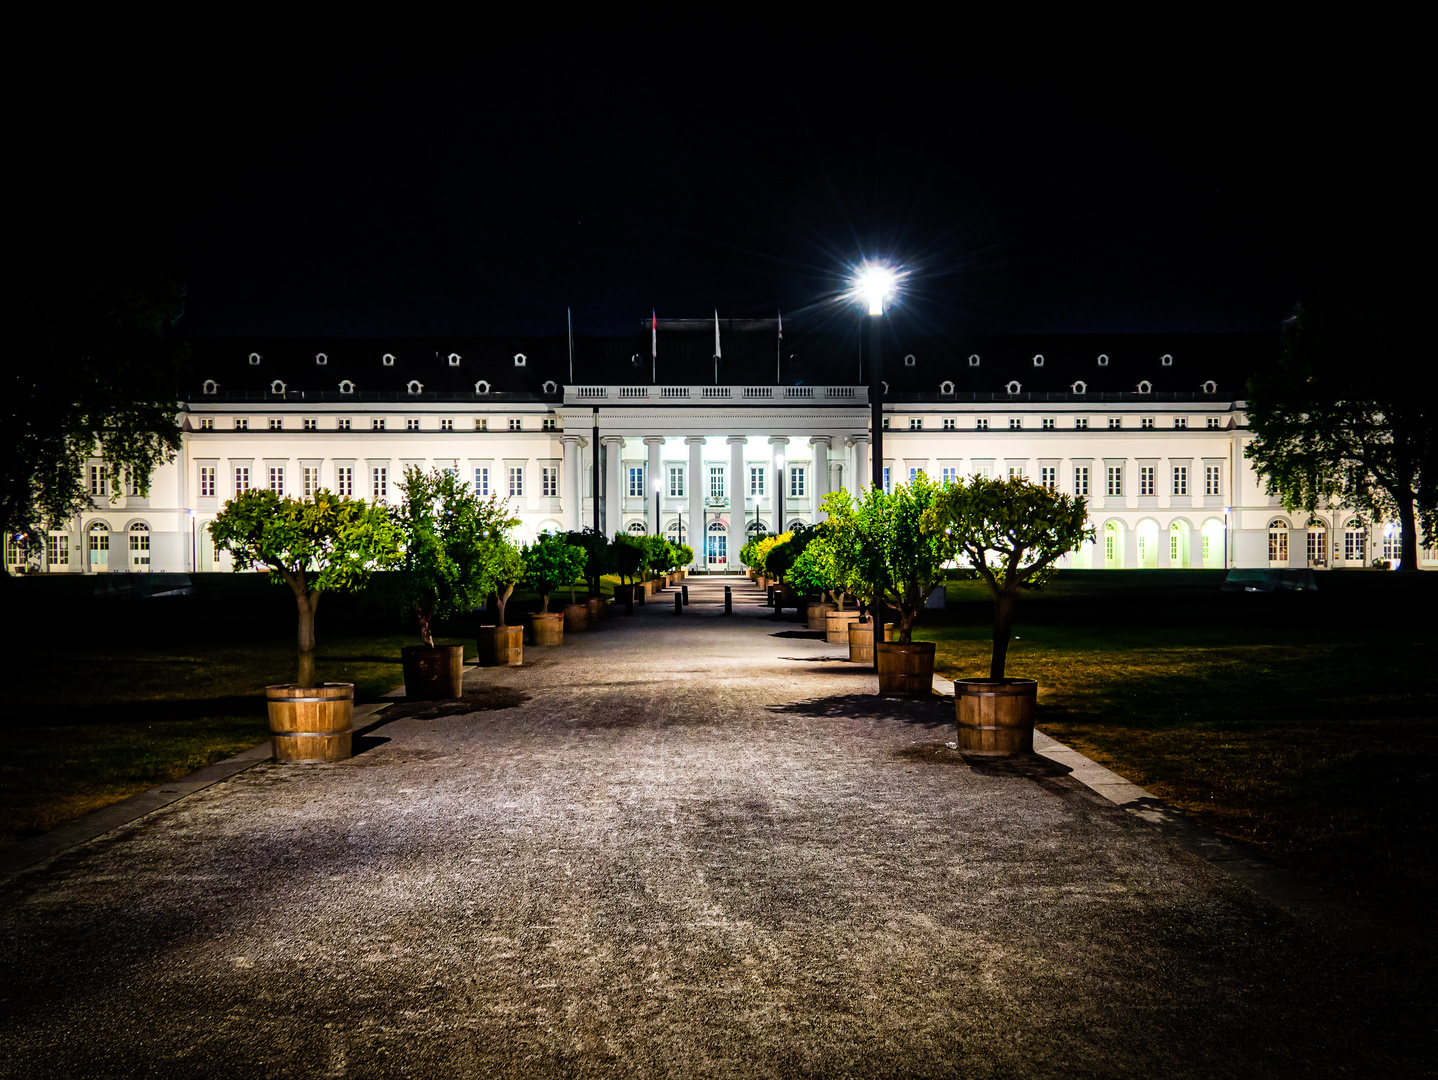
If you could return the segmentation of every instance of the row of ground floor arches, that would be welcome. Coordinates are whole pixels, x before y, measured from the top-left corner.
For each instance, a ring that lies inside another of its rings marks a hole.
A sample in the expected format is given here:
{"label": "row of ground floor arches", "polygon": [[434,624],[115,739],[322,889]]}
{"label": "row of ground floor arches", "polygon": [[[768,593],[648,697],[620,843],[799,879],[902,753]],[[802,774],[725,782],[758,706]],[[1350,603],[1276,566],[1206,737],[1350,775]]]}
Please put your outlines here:
{"label": "row of ground floor arches", "polygon": [[104,520],[94,520],[83,524],[79,530],[50,530],[42,537],[5,537],[5,559],[7,568],[13,572],[30,571],[103,573],[108,572],[149,572],[152,568],[152,530],[149,522],[138,520],[115,524]]}

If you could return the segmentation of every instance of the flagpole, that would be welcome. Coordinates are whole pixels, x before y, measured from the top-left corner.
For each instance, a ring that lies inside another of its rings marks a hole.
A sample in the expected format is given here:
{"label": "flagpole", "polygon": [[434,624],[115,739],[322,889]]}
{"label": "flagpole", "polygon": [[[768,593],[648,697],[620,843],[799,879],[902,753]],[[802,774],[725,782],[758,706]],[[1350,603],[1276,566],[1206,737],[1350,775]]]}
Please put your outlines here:
{"label": "flagpole", "polygon": [[572,309],[567,308],[568,339],[569,349],[569,380],[571,385],[573,385],[574,379],[573,358],[574,359],[573,335],[572,330]]}
{"label": "flagpole", "polygon": [[778,332],[776,344],[776,385],[779,385],[781,381],[781,373],[780,369],[782,354],[782,313],[780,309],[778,312]]}

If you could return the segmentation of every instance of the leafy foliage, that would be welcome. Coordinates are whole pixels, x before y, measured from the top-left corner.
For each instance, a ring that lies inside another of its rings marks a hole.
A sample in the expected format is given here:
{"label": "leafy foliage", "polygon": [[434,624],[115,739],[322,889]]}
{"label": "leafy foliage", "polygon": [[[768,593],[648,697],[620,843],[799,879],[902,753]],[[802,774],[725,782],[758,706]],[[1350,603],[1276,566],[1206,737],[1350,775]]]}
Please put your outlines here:
{"label": "leafy foliage", "polygon": [[401,501],[394,515],[403,538],[403,557],[390,587],[397,590],[402,604],[416,613],[422,643],[433,648],[432,620],[475,608],[492,590],[489,561],[493,540],[519,523],[499,497],[483,499],[454,474],[433,470],[427,474],[416,468],[408,468],[400,484]]}
{"label": "leafy foliage", "polygon": [[569,532],[568,537],[569,543],[573,546],[581,548],[585,553],[584,575],[588,582],[590,595],[597,596],[600,590],[599,581],[604,574],[614,572],[612,545],[603,534],[590,527],[578,532]]}
{"label": "leafy foliage", "polygon": [[64,522],[92,506],[85,468],[92,458],[101,457],[113,482],[131,476],[130,491],[143,494],[156,467],[173,458],[180,445],[178,410],[180,376],[188,359],[188,347],[172,335],[183,311],[184,288],[155,271],[140,267],[121,267],[45,280],[23,297],[22,343],[0,384],[7,407],[0,411],[0,529],[12,533]]}
{"label": "leafy foliage", "polygon": [[289,584],[299,608],[299,657],[297,685],[314,685],[314,615],[320,595],[326,591],[355,591],[365,586],[373,572],[390,568],[399,561],[401,532],[386,509],[321,490],[308,500],[284,497],[266,489],[252,489],[229,501],[209,527],[217,551],[230,551],[236,572],[266,566],[275,582]]}
{"label": "leafy foliage", "polygon": [[646,552],[640,537],[624,532],[620,532],[615,535],[611,552],[613,569],[626,583],[633,584],[637,576],[645,564]]}
{"label": "leafy foliage", "polygon": [[1244,450],[1289,511],[1311,514],[1327,503],[1361,512],[1371,520],[1398,519],[1401,528],[1403,569],[1417,570],[1419,520],[1428,536],[1438,535],[1438,442],[1431,400],[1404,377],[1416,357],[1427,354],[1427,345],[1413,337],[1416,313],[1394,299],[1380,283],[1364,280],[1345,285],[1328,284],[1299,306],[1296,316],[1286,325],[1279,363],[1255,377],[1249,385],[1249,423],[1256,437]]}
{"label": "leafy foliage", "polygon": [[1002,480],[975,477],[966,482],[945,484],[922,516],[922,529],[926,536],[945,538],[950,550],[962,554],[986,583],[996,607],[990,678],[1003,678],[1014,609],[1020,588],[1040,589],[1049,580],[1055,561],[1093,536],[1084,499],[1056,492],[1021,478]]}
{"label": "leafy foliage", "polygon": [[833,547],[828,537],[827,523],[818,528],[816,535],[807,543],[789,570],[789,581],[797,591],[807,594],[832,595],[837,593],[841,601],[843,590]]}
{"label": "leafy foliage", "polygon": [[534,543],[525,547],[523,551],[526,582],[541,594],[541,613],[547,613],[551,593],[562,587],[571,586],[584,570],[586,562],[586,550],[570,544],[567,534],[545,533],[539,535]]}

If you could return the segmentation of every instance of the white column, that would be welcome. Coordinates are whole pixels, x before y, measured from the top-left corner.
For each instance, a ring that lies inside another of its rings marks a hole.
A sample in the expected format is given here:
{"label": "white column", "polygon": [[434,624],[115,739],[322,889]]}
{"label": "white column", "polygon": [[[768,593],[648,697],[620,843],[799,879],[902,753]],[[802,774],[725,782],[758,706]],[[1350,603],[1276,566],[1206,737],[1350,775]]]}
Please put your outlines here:
{"label": "white column", "polygon": [[611,537],[623,528],[623,520],[622,455],[624,439],[618,436],[602,436],[601,441],[605,449],[606,456],[605,479],[605,510],[603,528],[607,536]]}
{"label": "white column", "polygon": [[[788,508],[785,504],[786,490],[784,486],[786,465],[784,464],[785,448],[790,441],[788,437],[774,436],[768,439],[771,449],[771,472],[774,482],[770,497],[771,507],[771,529],[776,535],[784,532],[784,522],[781,517],[788,518]],[[783,514],[779,513],[782,506]]]}
{"label": "white column", "polygon": [[831,436],[813,436],[809,441],[812,448],[812,462],[813,484],[812,503],[814,510],[811,516],[811,521],[816,524],[824,519],[824,514],[819,508],[822,499],[829,491],[830,480],[828,454],[831,443]]}
{"label": "white column", "polygon": [[646,489],[645,494],[646,518],[650,523],[648,531],[651,535],[662,535],[663,528],[662,515],[656,507],[655,483],[662,481],[661,473],[662,469],[661,454],[665,439],[660,436],[647,436],[642,440],[648,449],[648,458],[646,472]]}
{"label": "white column", "polygon": [[746,506],[747,478],[744,460],[744,450],[748,439],[741,436],[730,436],[726,439],[730,449],[730,479],[729,483],[730,505],[728,543],[728,567],[739,566],[738,555],[747,535],[747,520]]}
{"label": "white column", "polygon": [[705,567],[704,532],[705,523],[704,504],[705,490],[703,472],[703,452],[706,442],[703,436],[689,436],[684,440],[689,449],[688,482],[688,497],[689,511],[685,531],[685,542],[695,551],[695,566]]}
{"label": "white column", "polygon": [[582,513],[583,502],[580,467],[581,449],[585,441],[578,435],[562,435],[561,440],[563,447],[563,475],[561,492],[563,509],[563,519],[566,529],[570,531],[578,531],[583,528]]}
{"label": "white column", "polygon": [[870,483],[871,471],[869,458],[870,436],[852,436],[850,441],[853,448],[853,461],[850,471],[849,492],[856,500],[860,495],[862,488]]}

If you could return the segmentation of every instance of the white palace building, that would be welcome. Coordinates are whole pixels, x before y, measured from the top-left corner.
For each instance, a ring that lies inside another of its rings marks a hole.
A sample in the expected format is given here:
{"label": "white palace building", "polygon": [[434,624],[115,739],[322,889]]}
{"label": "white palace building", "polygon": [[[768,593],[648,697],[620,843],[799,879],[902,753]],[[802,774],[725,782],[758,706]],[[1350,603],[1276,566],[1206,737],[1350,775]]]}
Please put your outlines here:
{"label": "white palace building", "polygon": [[[253,486],[301,496],[322,487],[366,499],[392,500],[406,468],[456,470],[482,494],[508,496],[524,541],[545,530],[575,530],[599,522],[604,531],[663,532],[694,547],[698,571],[734,569],[745,535],[818,519],[820,498],[839,487],[857,493],[871,478],[870,396],[860,333],[806,333],[768,321],[670,320],[623,338],[208,340],[194,342],[192,383],[181,406],[183,442],[176,460],[158,470],[144,494],[94,461],[87,467],[93,508],[47,536],[43,551],[6,544],[11,568],[74,573],[229,570],[228,556],[215,554],[205,527],[229,498]],[[1286,513],[1243,456],[1249,435],[1241,393],[1248,375],[1279,347],[1275,335],[1124,335],[911,337],[889,320],[883,345],[883,465],[891,484],[921,471],[935,478],[1019,475],[1087,498],[1097,540],[1066,559],[1068,566],[1090,568],[1358,567],[1399,556],[1396,529],[1337,509],[1310,519]],[[1438,550],[1428,547],[1421,562],[1438,567]]]}

